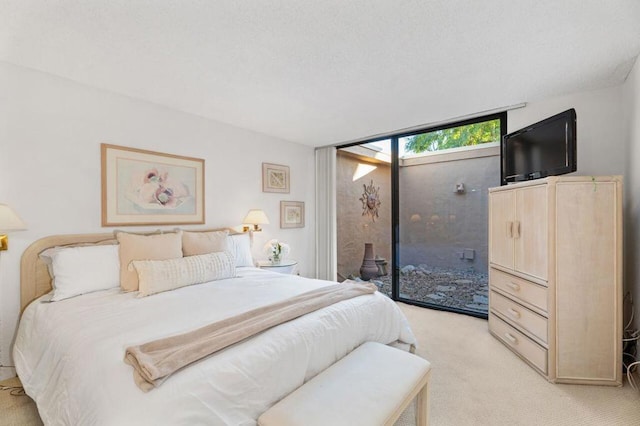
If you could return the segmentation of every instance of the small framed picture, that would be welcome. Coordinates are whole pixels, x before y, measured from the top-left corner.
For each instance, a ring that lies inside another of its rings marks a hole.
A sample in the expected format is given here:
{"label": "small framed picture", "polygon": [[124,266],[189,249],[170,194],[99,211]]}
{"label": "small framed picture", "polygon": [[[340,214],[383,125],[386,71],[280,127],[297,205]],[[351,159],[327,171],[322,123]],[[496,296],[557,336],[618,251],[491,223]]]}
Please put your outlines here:
{"label": "small framed picture", "polygon": [[266,163],[262,163],[262,168],[263,176],[262,180],[263,188],[263,192],[288,193],[290,192],[290,174],[288,166]]}
{"label": "small framed picture", "polygon": [[303,228],[305,225],[305,215],[304,202],[292,201],[280,201],[280,228]]}

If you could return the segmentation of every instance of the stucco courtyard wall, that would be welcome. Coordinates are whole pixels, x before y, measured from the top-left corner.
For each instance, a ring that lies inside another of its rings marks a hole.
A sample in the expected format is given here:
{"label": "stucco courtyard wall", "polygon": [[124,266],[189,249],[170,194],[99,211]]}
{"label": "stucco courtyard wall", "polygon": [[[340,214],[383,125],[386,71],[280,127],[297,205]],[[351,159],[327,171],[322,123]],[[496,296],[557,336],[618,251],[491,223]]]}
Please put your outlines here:
{"label": "stucco courtyard wall", "polygon": [[[486,273],[488,262],[488,188],[499,185],[499,174],[500,168],[499,155],[431,163],[400,168],[400,237],[401,241],[400,266],[421,264],[433,267],[472,271]],[[465,189],[457,193],[456,188],[461,183]]]}
{"label": "stucco courtyard wall", "polygon": [[[391,166],[383,162],[370,161],[366,158],[338,150],[336,163],[337,223],[338,274],[345,278],[350,275],[359,276],[359,270],[363,260],[365,243],[373,243],[374,254],[388,260],[390,266],[391,252]],[[364,192],[364,185],[370,185],[371,181],[378,190],[380,205],[378,209],[378,216],[374,221],[370,215],[363,215],[363,206],[360,200]],[[359,165],[375,166],[374,170],[354,181],[354,176]]]}
{"label": "stucco courtyard wall", "polygon": [[[400,165],[400,267],[411,265],[481,273],[486,275],[488,268],[488,188],[499,185],[499,155],[495,155],[458,159],[446,154],[432,155],[426,164]],[[338,271],[341,277],[358,276],[363,257],[365,243],[373,243],[375,254],[388,260],[391,266],[391,168],[389,164],[338,149],[337,165]],[[379,188],[380,205],[376,221],[363,213],[362,197],[365,185],[372,183]],[[377,167],[364,176],[353,181],[358,165],[369,165]],[[460,192],[456,191],[457,184],[463,184],[464,190]]]}

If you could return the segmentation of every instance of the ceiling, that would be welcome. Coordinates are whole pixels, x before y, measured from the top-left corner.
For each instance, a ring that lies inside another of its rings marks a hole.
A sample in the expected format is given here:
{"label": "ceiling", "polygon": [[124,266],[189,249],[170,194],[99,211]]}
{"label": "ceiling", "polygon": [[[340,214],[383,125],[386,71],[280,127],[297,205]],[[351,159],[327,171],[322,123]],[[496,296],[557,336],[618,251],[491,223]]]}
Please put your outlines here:
{"label": "ceiling", "polygon": [[0,0],[0,60],[60,76],[78,82],[310,146],[328,145],[558,95],[622,84],[640,51],[640,1],[636,0],[465,0],[243,0],[187,1],[175,0]]}

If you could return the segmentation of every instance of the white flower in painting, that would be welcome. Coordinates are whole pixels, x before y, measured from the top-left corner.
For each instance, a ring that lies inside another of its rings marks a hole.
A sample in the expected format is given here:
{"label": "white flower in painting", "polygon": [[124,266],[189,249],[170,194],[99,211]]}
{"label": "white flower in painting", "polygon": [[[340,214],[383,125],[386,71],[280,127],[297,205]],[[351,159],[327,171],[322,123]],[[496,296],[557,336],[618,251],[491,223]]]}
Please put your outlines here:
{"label": "white flower in painting", "polygon": [[132,176],[132,182],[131,197],[132,201],[146,205],[155,205],[171,209],[175,208],[183,202],[185,198],[189,197],[189,190],[185,184],[177,180],[170,178],[167,171],[152,168]]}

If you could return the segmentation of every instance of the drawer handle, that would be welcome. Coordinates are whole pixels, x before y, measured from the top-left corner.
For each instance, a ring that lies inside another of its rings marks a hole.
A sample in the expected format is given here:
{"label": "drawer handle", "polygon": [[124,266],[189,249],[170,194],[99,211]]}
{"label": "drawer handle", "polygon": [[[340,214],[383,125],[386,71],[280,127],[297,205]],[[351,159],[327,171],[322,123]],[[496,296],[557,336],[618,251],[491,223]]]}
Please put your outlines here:
{"label": "drawer handle", "polygon": [[516,344],[518,342],[516,337],[511,334],[507,332],[504,335],[506,339],[510,341],[511,343]]}
{"label": "drawer handle", "polygon": [[512,317],[516,318],[520,318],[521,314],[516,310],[512,308],[508,308],[508,312]]}
{"label": "drawer handle", "polygon": [[518,284],[511,282],[510,281],[507,285],[513,290],[515,291],[519,291],[520,290],[520,286]]}

